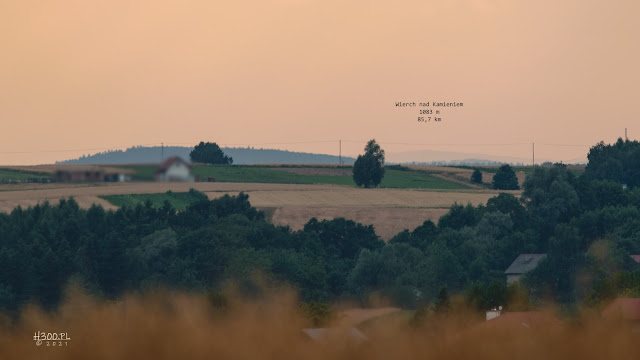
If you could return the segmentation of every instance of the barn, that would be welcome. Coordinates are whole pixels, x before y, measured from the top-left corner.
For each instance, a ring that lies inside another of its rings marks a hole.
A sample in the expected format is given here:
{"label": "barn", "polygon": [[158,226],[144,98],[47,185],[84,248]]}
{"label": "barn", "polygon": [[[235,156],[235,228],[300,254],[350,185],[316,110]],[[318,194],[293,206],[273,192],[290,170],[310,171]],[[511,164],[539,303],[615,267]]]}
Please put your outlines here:
{"label": "barn", "polygon": [[194,178],[191,174],[191,165],[181,158],[179,157],[171,157],[162,163],[157,169],[155,173],[156,181],[189,182],[193,182]]}

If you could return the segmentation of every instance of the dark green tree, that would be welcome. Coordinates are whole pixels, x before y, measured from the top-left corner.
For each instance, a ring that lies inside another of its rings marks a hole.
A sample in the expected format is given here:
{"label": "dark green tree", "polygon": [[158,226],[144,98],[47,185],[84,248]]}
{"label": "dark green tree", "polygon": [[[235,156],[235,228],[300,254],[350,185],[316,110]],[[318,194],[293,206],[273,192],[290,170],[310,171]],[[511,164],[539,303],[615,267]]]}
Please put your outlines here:
{"label": "dark green tree", "polygon": [[465,206],[461,204],[455,203],[450,207],[449,211],[439,219],[438,226],[439,229],[448,228],[459,230],[466,226],[475,226],[481,217],[484,211],[484,207],[478,206],[477,208],[470,203]]}
{"label": "dark green tree", "polygon": [[[561,223],[566,223],[579,214],[580,210],[580,198],[574,187],[576,182],[575,178],[565,165],[560,164],[556,164],[550,168],[536,167],[533,173],[528,175],[523,184],[523,190],[522,198],[529,214],[530,220],[533,227],[543,240],[548,238],[553,232],[556,224]],[[547,251],[543,247],[540,251]]]}
{"label": "dark green tree", "polygon": [[484,284],[477,282],[475,282],[466,287],[465,294],[464,293],[465,304],[471,309],[473,309],[479,312],[483,312],[488,309],[486,297],[486,288]]}
{"label": "dark green tree", "polygon": [[482,178],[482,173],[479,169],[475,169],[471,176],[471,182],[474,183],[481,184],[483,179]]}
{"label": "dark green tree", "polygon": [[526,226],[528,218],[527,217],[526,210],[518,198],[511,194],[505,193],[500,193],[498,196],[491,198],[487,201],[486,210],[488,212],[500,212],[509,215],[513,221],[516,228],[522,228]]}
{"label": "dark green tree", "polygon": [[610,180],[620,184],[625,184],[630,188],[640,185],[640,142],[625,140],[619,138],[615,144],[605,144],[601,142],[592,147],[588,154],[588,158],[589,162],[585,170],[585,175],[591,179],[604,180]]}
{"label": "dark green tree", "polygon": [[354,259],[358,254],[361,249],[367,249],[374,250],[383,247],[385,243],[377,236],[372,225],[367,226],[342,218],[338,218],[331,220],[325,220],[319,221],[313,217],[304,227],[305,232],[316,235],[321,242],[327,255],[342,258]]}
{"label": "dark green tree", "polygon": [[515,173],[509,164],[505,164],[500,167],[496,173],[493,178],[492,185],[494,189],[507,190],[519,190],[518,180]]}
{"label": "dark green tree", "polygon": [[214,164],[232,164],[234,160],[230,157],[226,156],[217,144],[208,142],[207,143],[201,142],[190,152],[190,158],[192,162]]}
{"label": "dark green tree", "polygon": [[299,304],[299,308],[304,316],[312,322],[313,326],[320,327],[327,324],[331,319],[334,315],[332,310],[330,306],[326,303],[319,302],[315,302],[307,303],[303,302]]}
{"label": "dark green tree", "polygon": [[439,230],[431,220],[426,220],[422,225],[418,227],[412,232],[405,230],[399,233],[389,240],[389,243],[406,243],[412,246],[420,249],[424,251],[436,238],[439,232]]}
{"label": "dark green tree", "polygon": [[384,171],[385,151],[372,139],[367,144],[364,149],[365,153],[363,155],[359,155],[353,166],[353,179],[356,185],[366,187],[364,188],[376,187],[381,183],[385,170]]}
{"label": "dark green tree", "polygon": [[442,287],[439,291],[435,304],[435,311],[438,313],[444,313],[448,312],[451,306],[451,304],[449,296],[447,289],[447,287]]}

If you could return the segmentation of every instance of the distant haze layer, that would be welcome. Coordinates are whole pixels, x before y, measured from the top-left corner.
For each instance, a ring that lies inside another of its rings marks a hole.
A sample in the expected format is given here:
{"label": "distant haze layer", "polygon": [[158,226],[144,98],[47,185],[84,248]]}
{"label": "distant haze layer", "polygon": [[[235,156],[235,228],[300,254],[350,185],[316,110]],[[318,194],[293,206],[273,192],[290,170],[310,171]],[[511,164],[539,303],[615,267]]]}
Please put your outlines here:
{"label": "distant haze layer", "polygon": [[[337,164],[341,163],[347,165],[353,164],[356,159],[352,157],[287,151],[275,149],[233,148],[222,148],[224,153],[233,158],[233,164]],[[158,163],[172,156],[176,156],[189,160],[189,155],[193,148],[187,147],[145,147],[139,146],[121,150],[112,150],[91,155],[84,155],[80,157],[55,162],[59,164],[122,164],[145,163]],[[531,163],[531,159],[478,154],[422,150],[396,153],[386,153],[386,163],[427,163],[450,164],[479,165],[496,165],[502,163],[520,164],[527,165]],[[586,157],[580,161],[575,163],[586,163]]]}
{"label": "distant haze layer", "polygon": [[[186,2],[165,0],[47,1],[0,1],[0,164],[40,164],[96,152],[138,145],[191,146],[201,141],[214,141],[224,147],[269,147],[303,152],[355,156],[362,152],[367,140],[374,138],[390,153],[427,150],[530,159],[535,145],[536,159],[569,162],[585,158],[590,146],[600,141],[613,142],[629,127],[629,139],[638,139],[640,64],[639,22],[640,2],[628,0],[596,1],[431,1],[243,0],[228,2],[196,0]],[[415,102],[447,103],[464,105],[439,107],[441,114],[420,114],[421,108],[395,104]]]}

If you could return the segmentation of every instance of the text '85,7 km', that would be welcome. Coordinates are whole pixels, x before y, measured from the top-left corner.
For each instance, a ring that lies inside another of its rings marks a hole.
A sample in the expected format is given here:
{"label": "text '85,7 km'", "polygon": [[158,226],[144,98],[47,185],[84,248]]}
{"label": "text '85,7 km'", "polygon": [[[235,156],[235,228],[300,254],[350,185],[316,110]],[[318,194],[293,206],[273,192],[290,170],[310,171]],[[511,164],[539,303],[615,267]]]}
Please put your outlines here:
{"label": "text '85,7 km'", "polygon": [[464,102],[452,101],[430,101],[426,102],[406,101],[395,101],[395,108],[417,108],[418,112],[417,120],[421,123],[436,122],[440,122],[443,120],[442,115],[443,110],[449,108],[461,108],[464,106]]}

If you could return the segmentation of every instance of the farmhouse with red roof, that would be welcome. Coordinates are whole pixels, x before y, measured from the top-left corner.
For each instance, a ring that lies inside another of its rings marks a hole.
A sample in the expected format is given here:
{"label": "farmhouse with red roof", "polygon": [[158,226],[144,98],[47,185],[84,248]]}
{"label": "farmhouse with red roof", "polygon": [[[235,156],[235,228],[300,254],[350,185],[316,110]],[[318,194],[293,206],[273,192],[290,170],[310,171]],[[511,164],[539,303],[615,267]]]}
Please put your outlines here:
{"label": "farmhouse with red roof", "polygon": [[171,157],[162,163],[157,169],[155,173],[156,181],[173,181],[190,182],[194,181],[194,177],[191,174],[191,165],[179,157]]}

